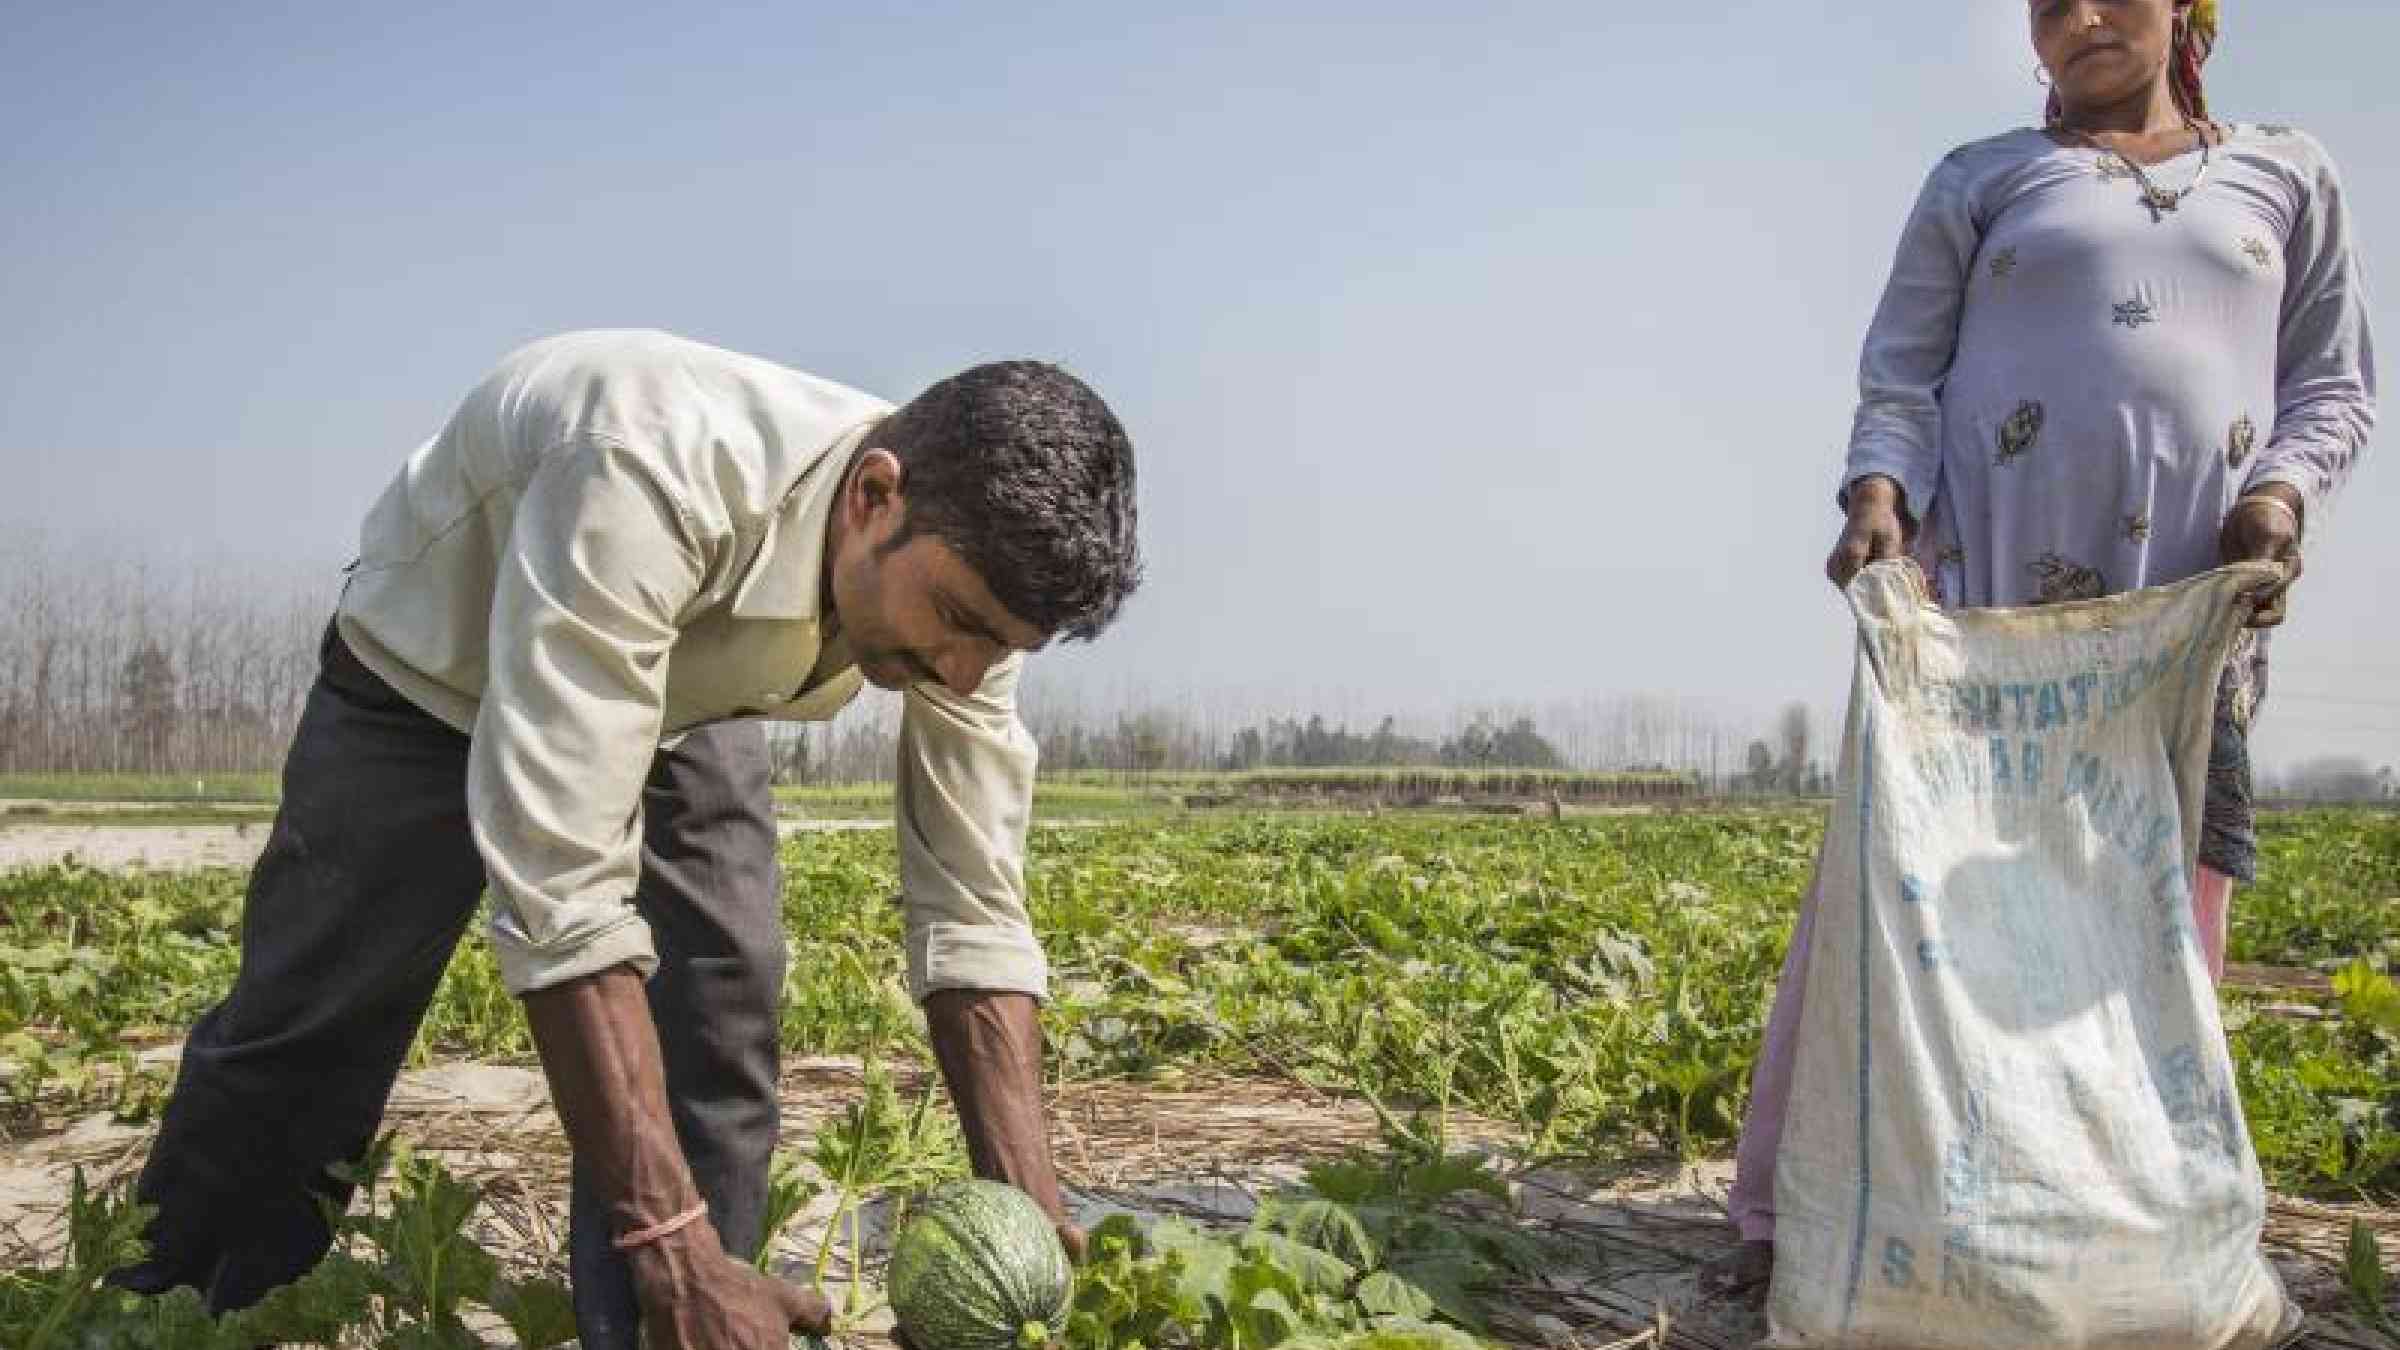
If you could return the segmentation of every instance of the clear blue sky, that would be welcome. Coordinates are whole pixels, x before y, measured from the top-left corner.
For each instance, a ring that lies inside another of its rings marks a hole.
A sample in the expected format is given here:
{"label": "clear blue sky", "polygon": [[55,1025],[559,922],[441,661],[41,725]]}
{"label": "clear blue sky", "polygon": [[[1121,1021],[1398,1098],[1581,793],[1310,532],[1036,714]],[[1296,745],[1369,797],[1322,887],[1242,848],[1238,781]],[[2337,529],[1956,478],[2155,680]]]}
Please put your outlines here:
{"label": "clear blue sky", "polygon": [[[1076,681],[1167,696],[1286,695],[1336,713],[1667,691],[1763,711],[1795,695],[1831,708],[1847,675],[1846,619],[1819,572],[1860,333],[1923,172],[1948,147],[2036,115],[2022,0],[1607,5],[1223,4],[1184,18],[1125,4],[681,7],[571,5],[54,5],[17,12],[0,56],[0,522],[178,552],[338,564],[374,491],[492,360],[519,341],[570,326],[655,324],[900,397],[966,362],[1020,353],[1065,361],[1110,396],[1139,442],[1152,585],[1099,647],[1047,662]],[[2400,15],[2386,0],[2229,0],[2211,88],[2224,116],[2295,121],[2325,138],[2346,169],[2387,348],[2400,340],[2400,110],[2387,95]],[[2379,445],[2310,563],[2262,740],[2269,759],[2344,750],[2400,761],[2400,630],[2387,611],[2400,478]]]}

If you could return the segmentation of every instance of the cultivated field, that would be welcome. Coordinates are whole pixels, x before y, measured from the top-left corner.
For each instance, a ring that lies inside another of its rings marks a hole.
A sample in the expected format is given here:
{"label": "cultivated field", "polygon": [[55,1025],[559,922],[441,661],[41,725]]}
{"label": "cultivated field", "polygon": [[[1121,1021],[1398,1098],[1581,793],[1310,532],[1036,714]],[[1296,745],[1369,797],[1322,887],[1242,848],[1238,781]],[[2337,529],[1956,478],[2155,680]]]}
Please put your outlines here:
{"label": "cultivated field", "polygon": [[[1817,839],[1818,813],[1769,809],[1490,818],[1189,812],[1112,821],[1095,788],[1078,827],[1039,830],[1030,880],[1058,994],[1048,1012],[1059,1156],[1091,1219],[1125,1208],[1244,1238],[1177,1256],[1108,1242],[1083,1276],[1076,1350],[1143,1342],[1185,1299],[1220,1308],[1209,1343],[1250,1348],[1357,1341],[1382,1317],[1381,1346],[1432,1345],[1460,1332],[1392,1330],[1422,1320],[1526,1345],[1746,1344],[1748,1310],[1702,1294],[1694,1270],[1725,1247],[1718,1203],[1777,964]],[[232,868],[123,870],[44,860],[0,872],[0,1270],[0,1340],[14,1348],[53,1318],[57,1345],[212,1346],[189,1306],[114,1307],[88,1285],[129,1222],[107,1191],[137,1164],[181,1031],[230,981],[242,873]],[[2238,899],[2224,1006],[2251,1132],[2276,1197],[2268,1248],[2314,1316],[2317,1345],[2376,1345],[2362,1242],[2400,1259],[2400,993],[2379,973],[2400,962],[2400,817],[2327,811],[2269,817],[2265,883]],[[413,1346],[542,1341],[556,1332],[564,1158],[520,1016],[479,943],[469,944],[442,989],[389,1122],[402,1151],[325,1274],[278,1305],[284,1328]],[[890,1197],[965,1166],[901,986],[895,863],[888,829],[801,833],[783,846],[793,971],[785,995],[787,1222],[768,1260],[839,1288],[850,1339],[880,1333],[873,1264]],[[94,1186],[67,1241],[70,1176],[80,1167]],[[28,813],[0,831],[90,827]],[[1222,1294],[1278,1289],[1273,1314]],[[1253,1203],[1295,1184],[1319,1204]],[[821,816],[872,803],[795,800]],[[63,1333],[106,1323],[116,1341]]]}

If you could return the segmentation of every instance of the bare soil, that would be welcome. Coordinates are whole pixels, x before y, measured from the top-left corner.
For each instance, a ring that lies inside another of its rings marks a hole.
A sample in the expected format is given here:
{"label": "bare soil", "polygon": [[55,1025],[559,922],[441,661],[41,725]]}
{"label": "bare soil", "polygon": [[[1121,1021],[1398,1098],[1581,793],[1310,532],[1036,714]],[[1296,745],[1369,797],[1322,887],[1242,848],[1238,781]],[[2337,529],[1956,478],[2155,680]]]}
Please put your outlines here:
{"label": "bare soil", "polygon": [[[1511,1221],[1561,1243],[1566,1259],[1496,1297],[1496,1333],[1511,1344],[1555,1350],[1648,1346],[1693,1350],[1740,1350],[1765,1330],[1752,1299],[1703,1292],[1701,1270],[1734,1250],[1724,1211],[1730,1164],[1550,1166],[1516,1177]],[[1375,1119],[1364,1106],[1281,1081],[1217,1079],[1170,1086],[1113,1081],[1068,1085],[1052,1096],[1056,1153],[1083,1222],[1115,1212],[1180,1215],[1202,1223],[1239,1223],[1265,1192],[1294,1181],[1307,1163],[1375,1142]],[[568,1154],[536,1067],[456,1062],[406,1073],[395,1093],[386,1124],[482,1187],[487,1201],[474,1220],[480,1239],[513,1267],[561,1272]],[[149,1127],[116,1124],[103,1113],[0,1143],[0,1267],[54,1256],[62,1242],[61,1211],[73,1167],[102,1182],[130,1177],[147,1149]],[[2303,1346],[2347,1350],[2389,1345],[2343,1316],[2339,1264],[2351,1217],[2363,1217],[2381,1233],[2388,1259],[2400,1258],[2400,1212],[2273,1197],[2263,1246],[2312,1318]],[[856,1060],[825,1056],[792,1062],[782,1084],[784,1146],[805,1155],[817,1126],[858,1097],[862,1075]],[[780,1238],[773,1263],[788,1274],[805,1279],[824,1235],[828,1202],[822,1198]],[[1469,1118],[1453,1126],[1464,1146],[1506,1146],[1506,1129]],[[877,1312],[846,1338],[853,1350],[884,1350],[889,1319]],[[871,1276],[881,1255],[881,1215],[868,1215],[865,1257]],[[831,1293],[841,1302],[850,1268],[848,1248],[836,1242]],[[898,1068],[904,1095],[922,1088],[919,1069]]]}
{"label": "bare soil", "polygon": [[[0,870],[47,865],[72,858],[88,866],[112,870],[180,871],[207,868],[249,868],[263,850],[270,827],[266,820],[227,824],[149,823],[69,823],[0,815]],[[783,820],[778,827],[784,834],[890,828],[889,820],[863,819]]]}

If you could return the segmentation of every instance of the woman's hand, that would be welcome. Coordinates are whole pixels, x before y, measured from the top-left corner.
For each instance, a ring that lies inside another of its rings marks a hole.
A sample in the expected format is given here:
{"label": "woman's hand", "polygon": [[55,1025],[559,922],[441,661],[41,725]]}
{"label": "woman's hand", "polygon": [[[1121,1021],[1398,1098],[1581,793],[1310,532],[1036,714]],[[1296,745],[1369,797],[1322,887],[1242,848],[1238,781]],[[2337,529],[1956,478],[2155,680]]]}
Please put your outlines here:
{"label": "woman's hand", "polygon": [[1903,492],[1895,479],[1877,473],[1860,478],[1847,487],[1848,519],[1825,564],[1826,577],[1838,588],[1844,587],[1869,563],[1904,556],[1915,530],[1908,520]]}
{"label": "woman's hand", "polygon": [[2301,549],[2304,503],[2297,490],[2280,483],[2268,483],[2246,493],[2224,519],[2218,544],[2221,563],[2260,561],[2276,563],[2283,569],[2281,579],[2244,594],[2254,608],[2247,626],[2263,629],[2281,624],[2286,616],[2289,590],[2304,570]]}

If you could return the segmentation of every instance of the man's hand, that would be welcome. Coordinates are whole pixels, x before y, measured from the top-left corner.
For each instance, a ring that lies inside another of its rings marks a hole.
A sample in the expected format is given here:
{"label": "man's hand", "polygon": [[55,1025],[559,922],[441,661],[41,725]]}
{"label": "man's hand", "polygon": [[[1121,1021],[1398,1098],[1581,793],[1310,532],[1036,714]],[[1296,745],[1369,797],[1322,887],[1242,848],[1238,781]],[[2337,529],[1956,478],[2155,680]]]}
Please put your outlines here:
{"label": "man's hand", "polygon": [[629,1252],[636,1295],[642,1307],[644,1343],[652,1350],[787,1350],[792,1331],[822,1335],[831,1329],[831,1306],[824,1294],[778,1280],[724,1254],[711,1225],[699,1223]]}
{"label": "man's hand", "polygon": [[2227,516],[2221,528],[2219,544],[2220,562],[2266,561],[2281,565],[2284,574],[2278,581],[2245,593],[2254,610],[2247,626],[2270,629],[2285,620],[2289,590],[2304,570],[2300,544],[2306,503],[2297,490],[2283,483],[2269,483],[2249,491]]}
{"label": "man's hand", "polygon": [[1086,1236],[1065,1215],[1050,1148],[1041,1091],[1042,1040],[1036,1000],[1026,994],[944,989],[929,996],[923,1003],[934,1051],[962,1124],[975,1175],[1008,1183],[1026,1192],[1050,1215],[1071,1260],[1082,1260]]}
{"label": "man's hand", "polygon": [[[673,1219],[701,1203],[669,1114],[657,1037],[640,977],[631,966],[620,966],[526,995],[526,1010],[557,1110],[577,1159],[594,1180],[615,1233],[629,1235]],[[647,1344],[667,1350],[787,1350],[790,1330],[826,1331],[831,1309],[823,1295],[785,1284],[728,1257],[706,1217],[627,1251]]]}
{"label": "man's hand", "polygon": [[1846,494],[1848,519],[1825,564],[1826,577],[1838,588],[1845,587],[1869,563],[1903,556],[1915,532],[1907,517],[1904,496],[1898,482],[1886,475],[1867,475],[1850,484]]}

